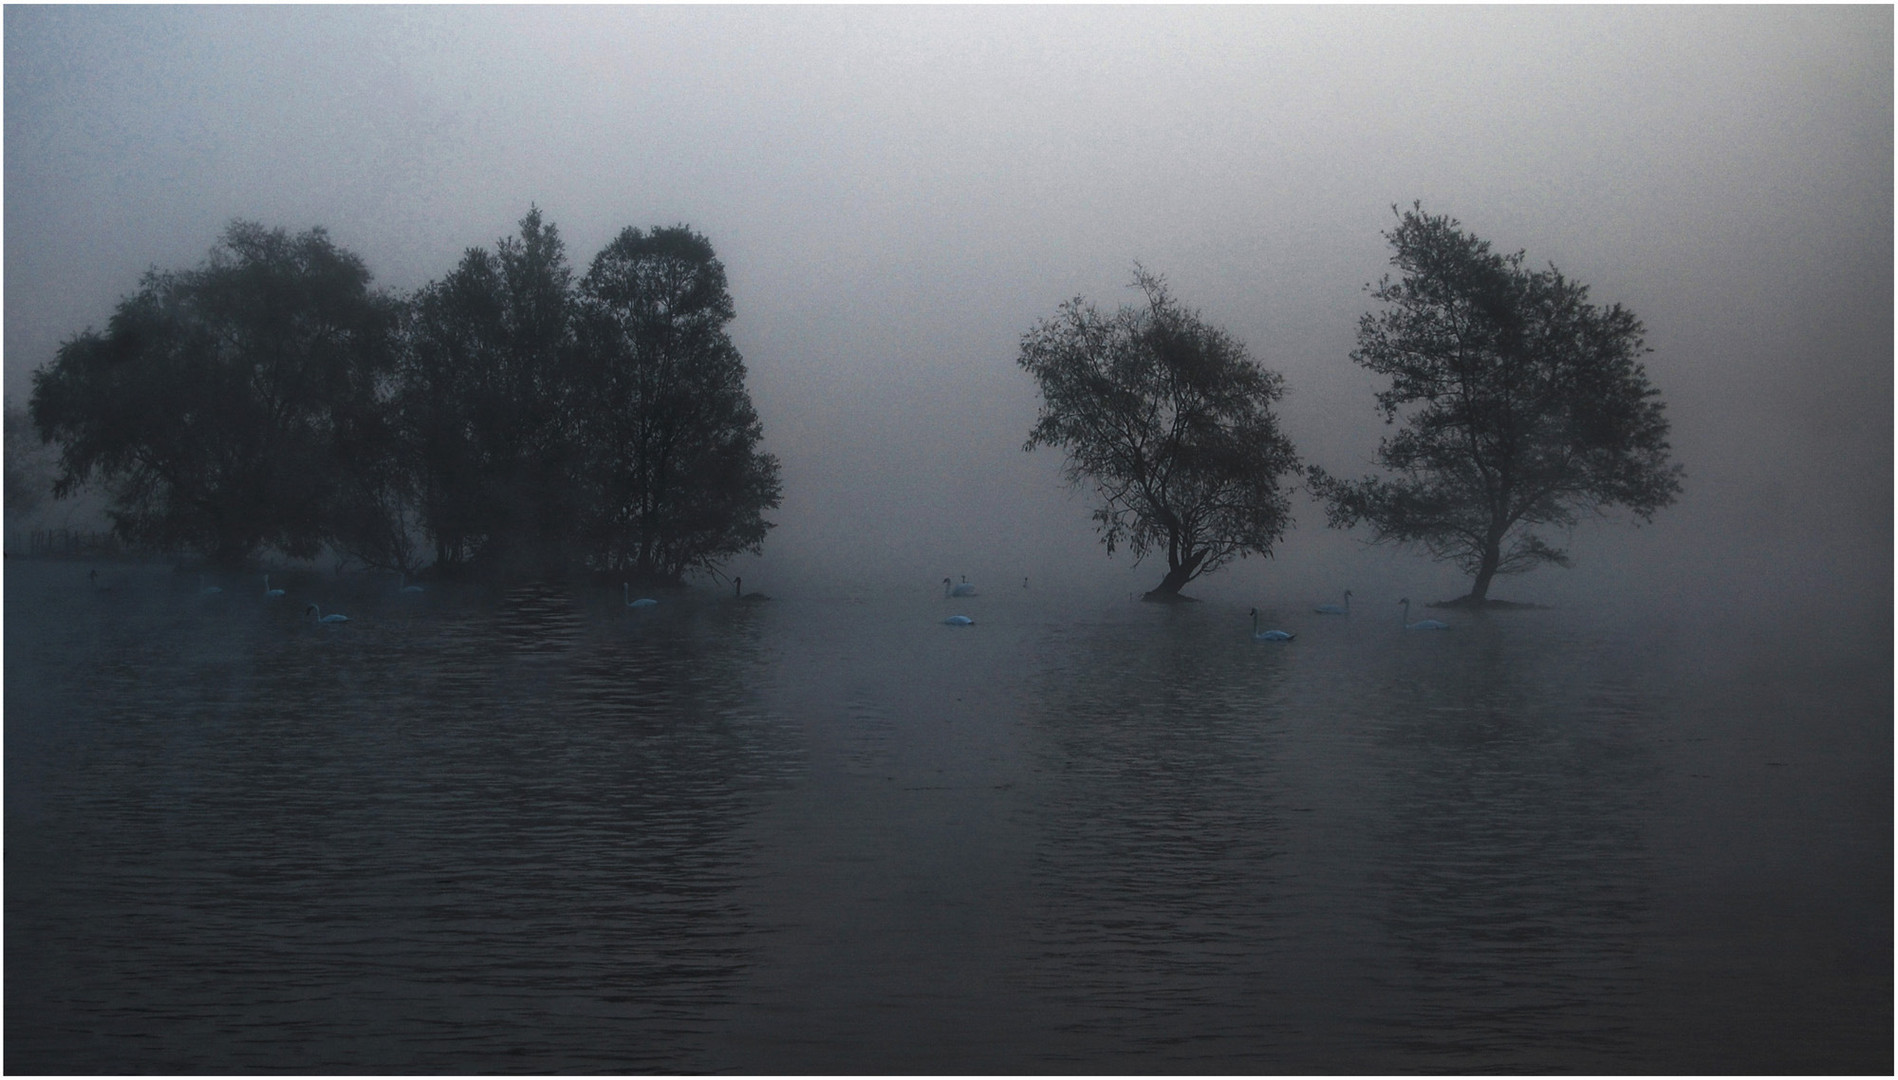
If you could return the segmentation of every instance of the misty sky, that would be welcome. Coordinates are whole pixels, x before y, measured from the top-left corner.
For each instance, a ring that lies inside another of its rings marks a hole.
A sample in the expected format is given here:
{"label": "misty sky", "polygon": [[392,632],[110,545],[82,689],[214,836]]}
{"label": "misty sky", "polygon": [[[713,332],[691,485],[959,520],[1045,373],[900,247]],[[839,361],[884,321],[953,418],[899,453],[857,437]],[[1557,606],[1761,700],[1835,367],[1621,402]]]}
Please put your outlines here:
{"label": "misty sky", "polygon": [[[1061,488],[1056,454],[1020,451],[1037,401],[1014,361],[1021,334],[1071,296],[1122,304],[1136,259],[1288,380],[1282,419],[1306,458],[1347,474],[1367,469],[1380,432],[1370,378],[1348,360],[1367,284],[1385,271],[1392,205],[1417,201],[1632,308],[1649,327],[1649,372],[1668,404],[1689,495],[1641,531],[1619,516],[1576,532],[1577,568],[1499,584],[1497,596],[1536,595],[1693,575],[1889,598],[1892,512],[1893,12],[1889,6],[1760,8],[651,8],[7,7],[5,11],[5,395],[16,403],[65,337],[103,322],[145,268],[195,265],[231,218],[329,231],[396,291],[446,274],[466,246],[493,244],[534,203],[561,229],[577,272],[621,227],[687,223],[709,236],[727,268],[767,448],[783,461],[786,498],[759,573],[859,574],[884,580],[1158,578],[1163,565],[1130,574],[1095,547],[1084,501]],[[1254,560],[1189,592],[1324,593],[1367,577],[1434,596],[1461,592],[1455,573],[1327,535],[1319,507],[1299,495],[1296,529],[1270,564]]]}

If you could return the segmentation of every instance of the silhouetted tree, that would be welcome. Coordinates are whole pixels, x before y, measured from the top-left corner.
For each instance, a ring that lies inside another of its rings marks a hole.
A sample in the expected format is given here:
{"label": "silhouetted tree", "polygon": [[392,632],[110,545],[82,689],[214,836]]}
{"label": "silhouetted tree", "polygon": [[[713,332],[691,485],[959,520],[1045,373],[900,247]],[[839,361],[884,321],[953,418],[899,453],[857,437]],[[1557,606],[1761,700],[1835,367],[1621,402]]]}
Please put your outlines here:
{"label": "silhouetted tree", "polygon": [[371,276],[359,258],[335,246],[321,228],[297,235],[238,221],[229,226],[203,265],[190,271],[146,273],[136,294],[121,301],[103,334],[89,330],[62,344],[53,363],[35,373],[30,412],[42,440],[62,447],[55,495],[67,496],[96,473],[106,484],[115,531],[125,540],[164,548],[191,547],[225,563],[240,562],[266,543],[296,557],[312,557],[326,540],[347,467],[348,415],[370,414],[389,360],[394,305],[369,289]]}
{"label": "silhouetted tree", "polygon": [[778,461],[760,450],[763,432],[745,386],[746,366],[724,328],[735,315],[723,268],[707,240],[683,225],[646,232],[628,227],[598,254],[580,284],[576,383],[587,501],[581,524],[591,566],[651,580],[676,581],[689,570],[716,572],[719,564],[744,551],[757,551],[771,525],[762,514],[780,504]]}
{"label": "silhouetted tree", "polygon": [[1361,318],[1354,361],[1392,381],[1376,398],[1387,423],[1403,422],[1396,434],[1380,441],[1377,458],[1394,476],[1345,481],[1312,467],[1311,488],[1326,502],[1332,527],[1371,526],[1373,542],[1416,544],[1474,575],[1467,602],[1484,602],[1494,575],[1525,571],[1543,562],[1568,566],[1568,556],[1532,531],[1537,525],[1574,526],[1581,511],[1623,506],[1645,521],[1679,494],[1681,469],[1668,463],[1668,420],[1638,358],[1646,352],[1641,322],[1618,304],[1602,309],[1587,302],[1587,289],[1557,272],[1525,270],[1523,252],[1500,256],[1450,218],[1425,214],[1415,203],[1388,234],[1399,278],[1383,277],[1373,296],[1388,306]]}
{"label": "silhouetted tree", "polygon": [[340,555],[369,567],[415,573],[420,567],[416,542],[424,532],[418,488],[419,471],[401,434],[394,375],[385,372],[374,387],[363,387],[336,406],[336,454],[341,465],[327,523],[330,540]]}
{"label": "silhouetted tree", "polygon": [[402,363],[401,414],[424,526],[436,545],[436,563],[447,569],[480,558],[486,562],[557,561],[578,509],[574,472],[574,388],[572,384],[571,272],[557,228],[531,207],[516,237],[502,238],[493,252],[471,247],[450,275],[421,289],[411,302]]}
{"label": "silhouetted tree", "polygon": [[1134,285],[1145,293],[1145,304],[1105,315],[1077,298],[1024,336],[1018,361],[1039,383],[1043,406],[1023,449],[1046,445],[1067,449],[1066,478],[1071,485],[1092,484],[1101,503],[1093,512],[1109,553],[1125,543],[1139,560],[1156,550],[1164,551],[1169,571],[1147,600],[1174,600],[1188,582],[1252,551],[1269,556],[1290,520],[1288,496],[1278,481],[1298,466],[1294,447],[1280,432],[1270,405],[1282,395],[1282,378],[1249,358],[1243,345],[1174,301],[1160,278],[1137,268]]}

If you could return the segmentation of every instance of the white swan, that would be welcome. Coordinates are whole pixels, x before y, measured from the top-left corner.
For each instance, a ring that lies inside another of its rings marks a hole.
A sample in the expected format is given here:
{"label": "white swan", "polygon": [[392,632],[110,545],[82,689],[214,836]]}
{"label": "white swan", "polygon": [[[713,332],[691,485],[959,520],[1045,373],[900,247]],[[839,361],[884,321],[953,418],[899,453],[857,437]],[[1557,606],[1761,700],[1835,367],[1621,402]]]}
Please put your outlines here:
{"label": "white swan", "polygon": [[1259,631],[1258,627],[1259,615],[1255,607],[1250,612],[1252,623],[1252,636],[1255,641],[1292,641],[1296,635],[1280,630]]}
{"label": "white swan", "polygon": [[944,625],[959,626],[967,626],[974,625],[974,620],[966,615],[952,615],[943,620]]}
{"label": "white swan", "polygon": [[966,574],[960,583],[952,583],[951,579],[946,576],[943,580],[945,589],[944,598],[957,597],[971,597],[977,595],[974,585],[966,581]]}
{"label": "white swan", "polygon": [[406,580],[406,571],[401,573],[401,583],[397,593],[404,595],[418,595],[424,592],[423,586],[408,584]]}
{"label": "white swan", "polygon": [[339,614],[322,615],[318,604],[312,603],[306,609],[306,614],[313,614],[317,623],[324,624],[339,624],[349,621],[349,617]]}
{"label": "white swan", "polygon": [[744,593],[742,589],[742,577],[734,577],[735,598],[741,602],[750,603],[759,603],[769,601],[771,597],[755,591],[749,594]]}
{"label": "white swan", "polygon": [[1414,623],[1409,621],[1409,609],[1411,602],[1407,597],[1399,601],[1403,609],[1400,619],[1400,623],[1405,629],[1421,631],[1434,630],[1447,630],[1452,628],[1449,624],[1433,619],[1424,619]]}
{"label": "white swan", "polygon": [[1343,606],[1326,604],[1314,607],[1313,612],[1321,614],[1331,614],[1348,615],[1350,599],[1353,594],[1350,590],[1344,590],[1344,602]]}
{"label": "white swan", "polygon": [[629,584],[622,582],[623,602],[626,607],[636,609],[642,609],[656,606],[657,601],[650,598],[642,598],[635,600],[630,598]]}
{"label": "white swan", "polygon": [[199,590],[199,595],[207,597],[221,595],[223,591],[221,587],[214,585],[206,586],[204,583],[204,575],[198,574]]}
{"label": "white swan", "polygon": [[279,599],[285,597],[285,590],[280,588],[276,589],[272,589],[269,584],[269,575],[265,574],[263,578],[264,588],[264,597],[267,599]]}

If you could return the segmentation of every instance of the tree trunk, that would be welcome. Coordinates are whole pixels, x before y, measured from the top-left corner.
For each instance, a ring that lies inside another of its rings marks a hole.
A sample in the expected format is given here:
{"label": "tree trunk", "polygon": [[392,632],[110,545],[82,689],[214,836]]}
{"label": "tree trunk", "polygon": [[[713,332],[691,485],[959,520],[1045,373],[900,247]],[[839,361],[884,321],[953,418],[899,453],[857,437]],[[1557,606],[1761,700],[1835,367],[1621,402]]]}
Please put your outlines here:
{"label": "tree trunk", "polygon": [[1500,563],[1500,538],[1491,538],[1486,543],[1478,571],[1467,599],[1480,603],[1486,601],[1488,589]]}
{"label": "tree trunk", "polygon": [[1174,563],[1160,584],[1152,590],[1143,595],[1142,600],[1157,602],[1176,602],[1187,599],[1179,595],[1182,588],[1190,580],[1205,557],[1204,551],[1190,556],[1183,561]]}

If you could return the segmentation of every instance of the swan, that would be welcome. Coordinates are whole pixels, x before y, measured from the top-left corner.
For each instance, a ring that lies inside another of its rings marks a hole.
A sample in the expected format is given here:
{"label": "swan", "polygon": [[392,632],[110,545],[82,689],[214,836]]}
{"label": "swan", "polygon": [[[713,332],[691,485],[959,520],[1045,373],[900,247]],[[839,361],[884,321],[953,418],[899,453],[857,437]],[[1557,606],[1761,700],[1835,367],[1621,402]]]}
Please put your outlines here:
{"label": "swan", "polygon": [[1250,610],[1252,620],[1253,640],[1258,641],[1290,641],[1294,639],[1294,634],[1279,630],[1259,631],[1258,626],[1259,616],[1256,608]]}
{"label": "swan", "polygon": [[418,595],[424,592],[423,586],[408,584],[406,580],[406,572],[401,572],[401,584],[397,593],[404,595]]}
{"label": "swan", "polygon": [[1421,631],[1430,630],[1447,630],[1452,628],[1449,624],[1433,619],[1424,619],[1414,623],[1409,621],[1409,609],[1411,602],[1407,597],[1398,602],[1404,608],[1399,622],[1405,629]]}
{"label": "swan", "polygon": [[221,587],[214,585],[206,586],[204,583],[204,575],[198,574],[199,588],[199,595],[207,597],[220,595],[223,591]]}
{"label": "swan", "polygon": [[952,615],[943,620],[944,625],[959,626],[967,626],[974,625],[974,620],[966,615]]}
{"label": "swan", "polygon": [[734,577],[735,598],[742,602],[751,603],[765,602],[770,599],[767,595],[756,592],[745,594],[742,589],[742,577]]}
{"label": "swan", "polygon": [[263,579],[264,587],[264,597],[267,599],[279,599],[285,597],[285,590],[280,588],[272,589],[269,584],[269,575],[265,574]]}
{"label": "swan", "polygon": [[1350,598],[1354,594],[1348,589],[1344,591],[1344,602],[1343,606],[1327,604],[1314,607],[1313,612],[1321,614],[1331,614],[1348,615]]}
{"label": "swan", "polygon": [[312,603],[306,609],[306,614],[313,614],[317,623],[324,624],[339,624],[349,621],[349,617],[341,614],[322,615],[318,604]]}
{"label": "swan", "polygon": [[642,609],[656,606],[657,601],[650,598],[642,598],[635,600],[630,598],[629,584],[622,582],[623,602],[626,607],[636,609]]}
{"label": "swan", "polygon": [[945,589],[944,598],[957,597],[969,597],[977,595],[975,587],[966,581],[966,574],[960,583],[952,583],[951,579],[946,576],[943,580]]}

